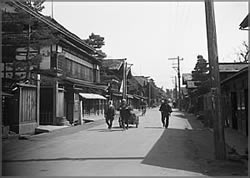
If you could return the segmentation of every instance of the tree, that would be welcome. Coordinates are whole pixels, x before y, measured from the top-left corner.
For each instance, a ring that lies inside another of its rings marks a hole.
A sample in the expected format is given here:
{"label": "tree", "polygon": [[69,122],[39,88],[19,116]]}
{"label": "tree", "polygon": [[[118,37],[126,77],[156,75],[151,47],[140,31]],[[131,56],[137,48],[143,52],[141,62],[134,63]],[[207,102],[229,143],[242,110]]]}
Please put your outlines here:
{"label": "tree", "polygon": [[197,62],[195,66],[194,71],[192,71],[192,80],[195,81],[198,86],[198,94],[204,94],[210,91],[209,72],[208,64],[206,60],[204,59],[202,55],[198,55],[197,58]]}
{"label": "tree", "polygon": [[[25,80],[29,81],[31,78],[31,70],[35,68],[39,68],[39,64],[41,61],[42,57],[40,53],[40,46],[47,46],[57,41],[54,35],[54,31],[37,19],[22,9],[15,6],[10,2],[6,3],[15,8],[15,12],[6,12],[8,11],[2,13],[2,28],[3,34],[2,32],[3,55],[4,57],[3,62],[8,63],[9,67],[13,67],[13,76],[14,82]],[[41,11],[44,0],[33,0],[35,1],[28,0],[17,2],[25,5],[25,6],[30,8],[35,11]],[[19,48],[24,48],[26,53],[25,60],[16,60],[16,50]],[[25,69],[26,73],[25,78],[16,75],[16,69],[18,68]],[[37,53],[32,53],[35,51]]]}
{"label": "tree", "polygon": [[96,57],[102,59],[106,57],[106,54],[101,50],[99,49],[103,48],[101,47],[105,45],[104,38],[104,37],[99,36],[101,35],[96,35],[93,33],[92,32],[88,39],[84,40],[87,44],[94,48],[95,48],[98,53],[94,54]]}
{"label": "tree", "polygon": [[208,64],[206,60],[204,59],[202,55],[198,55],[197,58],[197,62],[195,66],[194,71],[192,71],[192,77],[194,81],[204,81],[208,79],[208,75],[207,74],[209,70],[208,68]]}
{"label": "tree", "polygon": [[28,6],[32,9],[38,12],[42,11],[44,8],[43,3],[47,0],[21,0],[21,4],[22,3]]}
{"label": "tree", "polygon": [[240,48],[239,52],[237,52],[238,57],[239,61],[244,63],[248,63],[249,48],[249,47],[246,41],[243,41],[241,49]]}

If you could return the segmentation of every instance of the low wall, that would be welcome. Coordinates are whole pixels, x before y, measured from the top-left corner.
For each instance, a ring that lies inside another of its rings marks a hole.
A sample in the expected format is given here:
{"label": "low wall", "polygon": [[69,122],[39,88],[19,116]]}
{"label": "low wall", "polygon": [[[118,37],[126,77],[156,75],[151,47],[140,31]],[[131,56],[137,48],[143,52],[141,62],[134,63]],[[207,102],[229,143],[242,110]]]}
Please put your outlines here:
{"label": "low wall", "polygon": [[19,126],[19,134],[26,134],[30,133],[31,134],[35,133],[35,128],[39,126],[38,125],[37,122],[31,122],[27,123],[21,123]]}
{"label": "low wall", "polygon": [[83,124],[85,120],[86,121],[94,121],[102,119],[106,118],[104,116],[104,114],[98,114],[100,115],[92,114],[88,114],[90,115],[87,114],[85,115],[84,115],[82,119],[83,119]]}

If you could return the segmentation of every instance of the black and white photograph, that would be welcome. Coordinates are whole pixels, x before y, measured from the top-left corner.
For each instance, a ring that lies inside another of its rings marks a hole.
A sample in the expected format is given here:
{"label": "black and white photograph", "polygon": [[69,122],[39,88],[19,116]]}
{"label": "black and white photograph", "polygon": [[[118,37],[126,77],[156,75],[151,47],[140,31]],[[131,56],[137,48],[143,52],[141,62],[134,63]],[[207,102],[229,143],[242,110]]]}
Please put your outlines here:
{"label": "black and white photograph", "polygon": [[133,1],[37,0],[4,0],[0,2],[1,11],[0,18],[1,24],[0,95],[1,99],[0,116],[2,133],[1,146],[1,176],[59,176],[104,177],[134,176],[165,177],[171,176],[214,177],[222,176],[231,177],[249,177],[248,148],[249,115],[248,111],[249,85],[248,73],[249,65],[249,0],[222,1],[218,0],[182,0]]}

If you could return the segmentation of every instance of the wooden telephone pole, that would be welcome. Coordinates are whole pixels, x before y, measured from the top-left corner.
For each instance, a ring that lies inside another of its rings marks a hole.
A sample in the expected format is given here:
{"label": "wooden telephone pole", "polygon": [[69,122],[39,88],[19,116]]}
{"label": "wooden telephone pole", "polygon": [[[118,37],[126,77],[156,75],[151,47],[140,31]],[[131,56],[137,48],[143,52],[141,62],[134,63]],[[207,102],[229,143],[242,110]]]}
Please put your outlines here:
{"label": "wooden telephone pole", "polygon": [[177,77],[175,75],[175,102],[178,100],[177,95]]}
{"label": "wooden telephone pole", "polygon": [[177,64],[178,64],[177,68],[178,82],[178,104],[180,110],[181,108],[181,92],[180,77],[180,60],[182,60],[184,59],[179,57],[179,56],[176,58],[169,58],[169,60],[177,60]]}
{"label": "wooden telephone pole", "polygon": [[215,22],[214,9],[214,5],[213,0],[205,0],[206,23],[207,31],[207,39],[208,53],[210,72],[211,83],[212,103],[212,113],[213,121],[214,133],[215,155],[216,159],[218,159],[222,160],[226,159],[225,143],[224,132],[224,123],[222,118],[221,101],[221,95],[220,78],[219,74],[218,55],[217,46],[216,29]]}
{"label": "wooden telephone pole", "polygon": [[122,92],[123,99],[127,99],[127,77],[126,79],[127,66],[126,57],[123,61],[123,87],[122,85],[123,89],[123,94]]}

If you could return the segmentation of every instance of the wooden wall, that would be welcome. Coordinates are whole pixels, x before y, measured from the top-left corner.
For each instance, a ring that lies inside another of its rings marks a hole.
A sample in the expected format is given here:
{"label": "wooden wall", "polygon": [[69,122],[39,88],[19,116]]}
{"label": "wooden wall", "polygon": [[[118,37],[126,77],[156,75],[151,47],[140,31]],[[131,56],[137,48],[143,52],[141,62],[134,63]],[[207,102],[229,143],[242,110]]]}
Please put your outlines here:
{"label": "wooden wall", "polygon": [[36,102],[36,89],[35,87],[33,88],[24,87],[20,89],[20,95],[19,110],[20,116],[19,114],[20,121],[21,123],[25,122],[29,122],[36,121],[36,111],[37,107]]}

